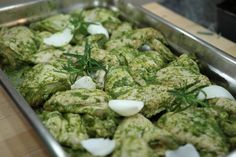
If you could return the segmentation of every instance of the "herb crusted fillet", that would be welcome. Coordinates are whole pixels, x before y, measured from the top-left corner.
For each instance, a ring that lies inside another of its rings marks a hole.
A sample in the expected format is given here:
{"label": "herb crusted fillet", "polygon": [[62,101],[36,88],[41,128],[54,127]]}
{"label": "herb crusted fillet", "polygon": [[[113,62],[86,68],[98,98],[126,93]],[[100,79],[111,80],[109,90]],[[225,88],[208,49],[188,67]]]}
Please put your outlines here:
{"label": "herb crusted fillet", "polygon": [[69,146],[75,149],[81,148],[80,141],[88,138],[88,137],[85,126],[80,115],[76,114],[69,113],[67,114],[61,114],[60,112],[56,111],[50,112],[44,111],[39,115],[42,120],[43,124],[47,127],[54,137],[61,143],[66,146]]}
{"label": "herb crusted fillet", "polygon": [[40,105],[50,98],[50,96],[57,92],[57,91],[61,91],[66,90],[70,88],[69,75],[57,72],[58,69],[53,66],[49,64],[38,64],[33,67],[33,68],[26,72],[24,78],[25,78],[22,82],[19,88],[19,89],[21,93],[26,99],[31,106],[36,106]]}
{"label": "herb crusted fillet", "polygon": [[139,114],[137,114],[137,115],[126,118],[121,122],[116,131],[114,135],[114,139],[115,139],[117,143],[116,146],[116,150],[113,155],[115,157],[121,156],[123,157],[128,156],[133,157],[140,156],[163,156],[166,149],[174,148],[178,145],[177,144],[176,140],[167,132],[153,125],[153,123],[143,116]]}
{"label": "herb crusted fillet", "polygon": [[117,98],[120,99],[137,100],[144,101],[145,104],[144,107],[141,112],[147,117],[149,118],[166,109],[165,106],[166,106],[173,103],[174,99],[174,97],[167,91],[171,89],[171,88],[164,86],[153,85],[149,85],[144,87],[131,88],[131,89],[126,91],[125,93],[118,96]]}
{"label": "herb crusted fillet", "polygon": [[57,111],[71,113],[75,113],[84,114],[88,113],[95,116],[102,116],[110,112],[108,106],[108,102],[110,98],[104,91],[96,89],[76,89],[72,90],[69,90],[61,92],[58,92],[49,99],[44,105],[44,109],[48,110],[49,111]]}
{"label": "herb crusted fillet", "polygon": [[170,112],[162,116],[157,122],[157,126],[170,132],[175,138],[181,142],[194,144],[203,154],[206,153],[212,153],[212,156],[224,156],[228,151],[226,140],[224,135],[222,131],[221,131],[217,121],[213,117],[209,117],[208,114],[207,114],[200,110],[196,108],[190,108],[186,110],[181,112],[176,113],[172,113]]}
{"label": "herb crusted fillet", "polygon": [[31,28],[34,30],[43,31],[48,31],[53,33],[56,32],[61,31],[66,28],[69,24],[70,15],[69,17],[69,15],[59,14],[58,15],[52,16],[43,20],[36,22],[31,24],[30,27]]}
{"label": "herb crusted fillet", "polygon": [[4,64],[11,65],[9,66],[15,67],[23,63],[29,63],[30,61],[31,56],[36,53],[39,47],[39,42],[37,38],[33,32],[28,28],[24,26],[16,26],[18,27],[6,28],[1,29],[0,34],[0,57],[4,57]]}

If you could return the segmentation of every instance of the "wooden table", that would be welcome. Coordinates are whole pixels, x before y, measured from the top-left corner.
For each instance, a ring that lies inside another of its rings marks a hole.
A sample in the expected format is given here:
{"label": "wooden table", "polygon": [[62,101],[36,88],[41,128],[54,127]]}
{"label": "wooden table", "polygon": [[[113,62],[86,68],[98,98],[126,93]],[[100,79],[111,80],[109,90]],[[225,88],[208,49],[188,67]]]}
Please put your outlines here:
{"label": "wooden table", "polygon": [[[3,157],[36,157],[34,156],[40,157],[44,157],[49,156],[37,135],[36,135],[34,131],[15,106],[9,97],[0,86],[0,156]],[[160,16],[169,21],[170,21],[179,27],[195,35],[218,48],[236,57],[236,44],[216,34],[211,35],[211,36],[197,33],[200,31],[204,32],[208,32],[210,31],[191,21],[186,19],[181,16],[176,14],[168,9],[156,3],[150,3],[143,5],[143,7]]]}
{"label": "wooden table", "polygon": [[3,157],[46,157],[48,153],[47,152],[43,146],[40,140],[34,131],[19,111],[16,107],[15,105],[7,94],[1,86],[0,87],[0,156]]}

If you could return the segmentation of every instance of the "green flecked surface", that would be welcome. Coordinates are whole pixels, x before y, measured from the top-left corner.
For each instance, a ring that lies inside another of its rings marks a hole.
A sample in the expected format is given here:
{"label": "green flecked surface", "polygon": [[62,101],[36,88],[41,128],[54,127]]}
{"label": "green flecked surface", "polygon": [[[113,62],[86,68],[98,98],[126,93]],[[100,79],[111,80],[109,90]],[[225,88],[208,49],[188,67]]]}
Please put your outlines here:
{"label": "green flecked surface", "polygon": [[104,91],[97,89],[76,89],[74,90],[69,90],[61,92],[58,92],[49,99],[44,105],[44,109],[50,111],[57,111],[69,113],[91,114],[91,115],[103,117],[104,115],[109,114],[111,112],[108,107],[108,102],[110,98]]}
{"label": "green flecked surface", "polygon": [[87,132],[82,119],[80,115],[76,114],[69,113],[67,114],[61,114],[60,112],[56,111],[50,112],[44,111],[39,115],[42,120],[43,123],[49,130],[56,139],[61,143],[66,146],[70,146],[72,149],[76,149],[81,148],[81,146],[80,141],[88,138]]}
{"label": "green flecked surface", "polygon": [[106,76],[105,83],[105,91],[107,92],[111,92],[116,88],[124,86],[134,86],[135,84],[134,80],[133,79],[129,73],[127,69],[128,68],[123,66],[121,67],[114,67],[110,68]]}
{"label": "green flecked surface", "polygon": [[190,108],[186,110],[181,112],[175,113],[171,113],[171,112],[164,115],[156,122],[157,126],[170,132],[174,137],[175,135],[176,139],[182,142],[191,143],[195,145],[197,149],[204,153],[205,152],[210,152],[213,154],[210,156],[224,156],[228,151],[228,146],[225,137],[218,124],[214,117],[210,117],[202,111],[196,108]]}
{"label": "green flecked surface", "polygon": [[44,31],[48,31],[52,33],[59,32],[59,31],[63,31],[63,29],[64,29],[69,25],[69,21],[70,17],[69,15],[59,14],[57,15],[55,15],[47,18],[41,21],[36,22],[31,24],[30,27],[31,29],[35,30]]}
{"label": "green flecked surface", "polygon": [[114,115],[106,116],[101,118],[90,114],[86,114],[82,116],[84,123],[87,130],[88,135],[91,137],[97,137],[112,138],[119,122],[119,119]]}
{"label": "green flecked surface", "polygon": [[118,96],[117,100],[118,99],[139,100],[144,102],[144,107],[141,112],[141,113],[147,117],[151,117],[164,110],[166,105],[170,105],[173,103],[174,99],[174,97],[167,91],[171,89],[171,88],[165,86],[151,85],[147,85],[149,86],[142,87],[132,88],[125,93],[119,96]]}
{"label": "green flecked surface", "polygon": [[[124,47],[128,47],[137,49],[138,48],[142,45],[148,43],[153,43],[150,41],[155,40],[157,40],[161,42],[166,44],[166,42],[162,34],[156,30],[152,28],[141,28],[139,29],[131,30],[124,33],[123,32],[123,36],[119,38],[114,38],[108,41],[105,45],[106,48],[110,50]],[[172,56],[175,56],[170,52],[166,52]],[[152,45],[153,48],[156,49],[155,46],[156,45]],[[168,51],[170,50],[164,49],[162,50],[164,51]],[[150,45],[151,47],[151,44]]]}
{"label": "green flecked surface", "polygon": [[24,79],[20,85],[19,89],[21,93],[26,99],[31,106],[35,106],[42,105],[46,100],[50,98],[50,96],[58,91],[61,91],[66,90],[70,88],[69,76],[66,74],[61,73],[57,72],[58,69],[53,66],[49,64],[38,64],[24,74]]}
{"label": "green flecked surface", "polygon": [[135,157],[136,156],[155,156],[159,157],[160,156],[164,156],[166,148],[167,149],[172,149],[176,147],[178,143],[176,141],[173,136],[169,133],[153,125],[153,123],[146,118],[140,114],[138,114],[124,119],[119,125],[114,135],[114,139],[116,140],[116,149],[113,155],[114,156],[126,156],[126,155]]}
{"label": "green flecked surface", "polygon": [[205,76],[201,74],[197,74],[194,72],[185,67],[181,66],[172,66],[172,65],[159,70],[156,74],[156,81],[160,83],[162,85],[174,88],[180,88],[185,86],[196,82],[196,85],[195,83],[194,87],[198,87],[203,86],[210,85],[210,83],[209,79]]}
{"label": "green flecked surface", "polygon": [[16,26],[18,27],[6,28],[2,28],[0,34],[0,56],[1,56],[6,59],[2,60],[5,62],[2,64],[6,64],[10,66],[15,67],[23,62],[28,63],[30,62],[30,57],[34,54],[35,54],[37,50],[39,47],[39,42],[33,32],[28,28],[24,26]]}

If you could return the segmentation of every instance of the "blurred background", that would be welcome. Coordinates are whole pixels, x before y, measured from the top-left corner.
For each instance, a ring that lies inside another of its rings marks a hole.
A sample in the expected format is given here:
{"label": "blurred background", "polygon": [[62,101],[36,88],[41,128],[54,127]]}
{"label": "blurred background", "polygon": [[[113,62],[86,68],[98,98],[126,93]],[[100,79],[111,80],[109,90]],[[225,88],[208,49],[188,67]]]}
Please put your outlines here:
{"label": "blurred background", "polygon": [[155,0],[159,3],[174,11],[191,20],[204,26],[209,29],[222,35],[236,42],[236,0]]}

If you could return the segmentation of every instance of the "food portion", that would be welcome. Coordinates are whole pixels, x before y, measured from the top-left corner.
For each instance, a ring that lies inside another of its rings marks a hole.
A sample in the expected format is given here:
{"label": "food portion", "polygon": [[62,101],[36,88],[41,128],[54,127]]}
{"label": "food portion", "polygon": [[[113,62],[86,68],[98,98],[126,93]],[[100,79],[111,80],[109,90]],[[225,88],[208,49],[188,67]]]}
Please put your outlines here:
{"label": "food portion", "polygon": [[214,117],[210,117],[210,114],[206,114],[203,110],[203,113],[202,110],[197,108],[192,107],[190,108],[185,110],[174,114],[171,112],[167,113],[160,118],[157,122],[157,126],[170,132],[177,140],[181,142],[181,141],[193,144],[196,147],[204,154],[214,154],[214,156],[224,156],[228,150],[226,140],[223,134],[223,132],[220,128],[217,121]]}
{"label": "food portion", "polygon": [[1,48],[0,54],[1,60],[1,64],[6,64],[13,67],[17,67],[18,65],[26,63],[30,63],[30,59],[33,54],[37,53],[38,47],[39,49],[40,42],[37,37],[37,36],[34,35],[33,31],[28,28],[24,26],[15,26],[17,27],[9,28],[2,28],[0,32],[0,50]]}
{"label": "food portion", "polygon": [[73,149],[77,149],[81,148],[81,146],[80,142],[83,140],[88,138],[87,132],[83,121],[80,115],[71,113],[67,113],[63,114],[57,111],[52,112],[44,111],[43,112],[39,114],[39,116],[42,120],[43,124],[48,128],[50,132],[58,141],[64,145],[72,148]]}
{"label": "food portion", "polygon": [[50,98],[50,96],[51,96],[57,92],[60,91],[66,90],[70,88],[69,76],[66,74],[58,72],[56,67],[50,64],[37,64],[29,70],[24,73],[24,79],[21,83],[19,89],[20,93],[24,96],[28,103],[32,106],[36,106],[40,105]]}
{"label": "food portion", "polygon": [[202,73],[194,57],[184,54],[178,56],[173,53],[163,35],[152,27],[138,28],[131,23],[122,20],[117,12],[102,8],[85,10],[77,10],[68,14],[60,14],[32,23],[28,26],[18,26],[10,28],[2,28],[0,35],[0,65],[17,89],[36,112],[49,132],[55,137],[71,157],[89,156],[135,157],[156,157],[173,156],[181,151],[188,152],[200,157],[223,157],[236,147],[236,102],[233,97],[225,88],[215,85]]}
{"label": "food portion", "polygon": [[98,116],[102,116],[107,113],[109,112],[108,103],[109,98],[110,98],[104,91],[97,89],[72,89],[74,90],[69,90],[61,92],[58,92],[51,97],[44,105],[43,108],[49,111],[53,111],[56,110],[62,112],[76,113],[85,114],[87,113]]}

